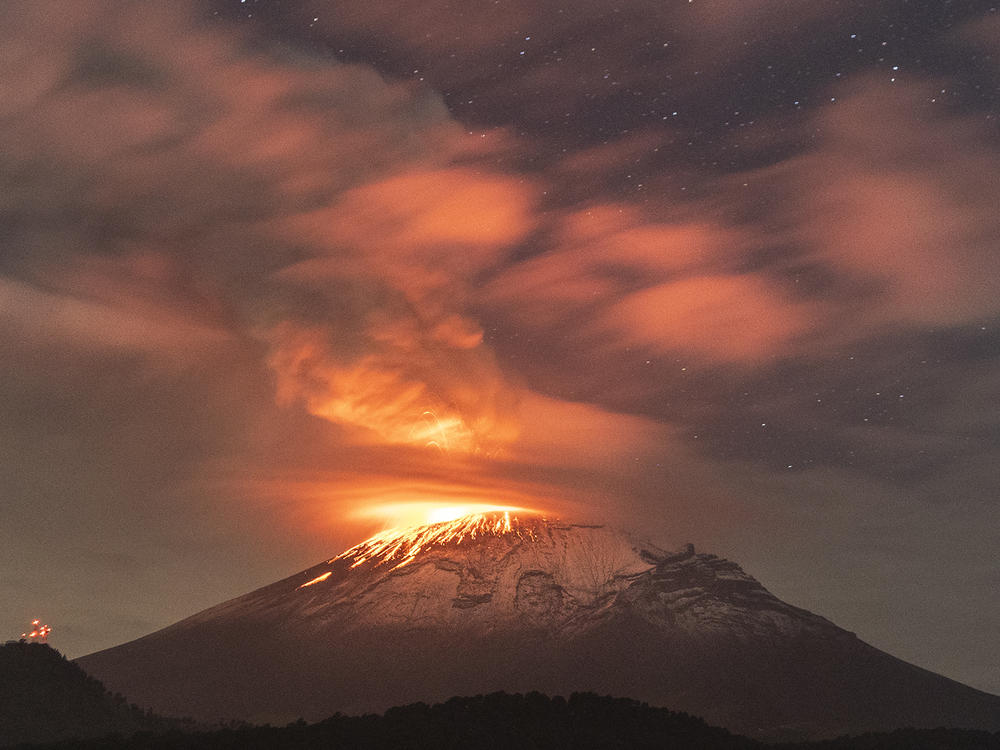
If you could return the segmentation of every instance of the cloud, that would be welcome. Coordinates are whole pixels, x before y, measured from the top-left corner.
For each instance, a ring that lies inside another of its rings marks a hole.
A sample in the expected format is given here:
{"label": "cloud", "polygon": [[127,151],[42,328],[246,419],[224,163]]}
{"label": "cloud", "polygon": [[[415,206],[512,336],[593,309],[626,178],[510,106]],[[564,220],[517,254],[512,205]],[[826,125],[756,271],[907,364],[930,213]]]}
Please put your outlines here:
{"label": "cloud", "polygon": [[307,330],[297,326],[280,326],[272,330],[270,364],[277,376],[278,397],[286,404],[302,398],[312,414],[358,429],[355,440],[417,445],[442,451],[493,452],[516,436],[516,428],[504,408],[512,398],[488,353],[466,345],[466,341],[441,343],[435,329],[429,339],[414,331],[398,333],[389,342],[372,339],[366,353],[349,357],[339,356],[329,344],[330,332],[324,329]]}
{"label": "cloud", "polygon": [[[444,450],[492,452],[515,437],[517,428],[503,414],[513,397],[489,350],[482,345],[483,331],[467,310],[477,275],[496,266],[532,229],[535,221],[530,185],[510,177],[457,167],[429,172],[407,172],[352,189],[327,208],[289,220],[291,235],[311,241],[315,256],[281,270],[275,280],[330,300],[327,309],[348,313],[323,325],[311,312],[306,321],[287,320],[267,334],[275,352],[269,360],[279,376],[279,388],[286,401],[301,395],[313,413],[338,422],[364,428],[389,442],[428,445]],[[344,298],[343,289],[367,290]]]}
{"label": "cloud", "polygon": [[795,338],[807,328],[809,320],[805,305],[797,305],[779,290],[754,276],[696,276],[677,281],[665,283],[636,292],[608,308],[601,323],[617,333],[620,342],[660,353],[682,353],[713,361],[751,363],[785,356],[793,348]]}
{"label": "cloud", "polygon": [[167,307],[158,309],[147,300],[93,300],[43,290],[22,282],[0,279],[0,321],[5,329],[3,337],[8,348],[35,349],[39,342],[87,351],[98,349],[143,352],[164,362],[174,357],[192,354],[227,342],[228,336],[226,330],[194,320]]}
{"label": "cloud", "polygon": [[[394,442],[411,430],[422,440],[429,412],[442,424],[457,424],[456,445],[493,430],[483,413],[502,385],[476,322],[462,310],[475,274],[497,263],[533,226],[531,184],[473,164],[476,151],[433,94],[405,84],[389,83],[367,68],[254,48],[251,41],[222,26],[205,28],[188,6],[156,9],[96,2],[51,19],[43,6],[21,8],[3,36],[9,64],[2,76],[13,90],[0,131],[4,138],[3,226],[10,248],[0,279],[11,293],[3,313],[42,349],[61,336],[80,348],[110,346],[154,357],[192,359],[200,356],[196,341],[226,338],[252,348],[254,339],[267,345],[285,403],[297,395],[320,417],[361,427]],[[39,48],[52,49],[41,67],[25,76]]]}
{"label": "cloud", "polygon": [[997,256],[993,239],[1000,231],[1000,224],[993,206],[993,176],[1000,165],[1000,153],[991,145],[986,123],[974,115],[953,113],[935,95],[948,83],[933,79],[909,78],[894,82],[874,76],[859,80],[840,93],[836,105],[822,109],[815,118],[818,148],[757,175],[766,185],[785,197],[781,211],[789,229],[787,239],[808,248],[807,260],[817,262],[871,290],[860,297],[864,317],[870,324],[953,325],[1000,313]]}
{"label": "cloud", "polygon": [[[811,146],[768,166],[735,174],[703,178],[698,197],[671,205],[655,180],[643,194],[643,203],[593,201],[585,209],[569,208],[549,215],[546,250],[508,265],[490,281],[486,298],[491,311],[543,340],[571,341],[602,363],[591,370],[592,382],[606,372],[623,374],[629,357],[673,358],[703,367],[736,366],[746,371],[786,361],[823,361],[830,353],[899,329],[917,330],[929,326],[956,326],[988,318],[1000,312],[1000,261],[993,238],[1000,234],[991,185],[1000,159],[981,117],[949,111],[934,95],[948,82],[912,75],[892,82],[885,76],[861,75],[832,90],[835,101],[820,107],[799,127]],[[573,164],[584,158],[579,152],[566,158]]]}
{"label": "cloud", "polygon": [[[571,494],[606,500],[619,467],[669,435],[653,421],[536,394],[497,360],[480,320],[479,289],[548,226],[540,179],[496,168],[496,150],[509,148],[501,132],[484,139],[465,134],[432,93],[409,84],[386,81],[369,69],[262,47],[228,27],[203,25],[188,5],[157,6],[94,2],[64,17],[41,5],[22,8],[20,21],[0,32],[11,63],[0,75],[15,91],[0,129],[5,142],[0,223],[10,250],[0,261],[5,370],[19,385],[4,396],[53,413],[53,424],[11,420],[2,439],[19,445],[24,481],[47,460],[61,460],[81,478],[80,513],[109,502],[116,508],[181,509],[219,519],[281,506],[282,524],[302,529],[356,506],[396,498],[507,498],[516,504],[569,507]],[[95,450],[117,451],[132,464],[128,483],[106,474],[107,461],[82,469],[68,444],[62,460],[43,448],[62,413]],[[617,241],[646,250],[646,263],[658,267],[655,233],[621,223],[603,228],[562,221],[566,242],[590,246],[594,260]],[[36,503],[56,508],[65,489],[63,481],[37,489]],[[53,50],[35,74],[24,74],[34,48]],[[175,545],[174,531],[163,527],[150,544]],[[144,415],[157,439],[140,439]],[[114,389],[87,381],[94,370]],[[688,237],[703,231],[693,227],[668,231]],[[183,413],[164,415],[164,403],[176,403]],[[620,262],[648,270],[626,252]],[[64,383],[48,372],[62,367]],[[178,445],[190,433],[190,451]]]}
{"label": "cloud", "polygon": [[720,224],[709,214],[696,221],[655,222],[628,206],[603,205],[564,215],[552,237],[552,250],[508,267],[491,282],[487,299],[519,324],[540,332],[557,331],[576,340],[578,346],[607,359],[609,368],[622,349],[688,357],[711,365],[733,363],[751,366],[786,356],[797,346],[797,339],[810,333],[821,313],[811,301],[799,299],[766,273],[739,269],[744,254],[754,248],[755,233]]}
{"label": "cloud", "polygon": [[534,224],[531,188],[525,180],[467,168],[454,167],[432,171],[403,173],[353,189],[318,216],[308,218],[318,226],[323,244],[332,250],[340,246],[346,246],[380,262],[392,261],[413,265],[445,265],[444,271],[469,273],[484,263],[495,263],[498,254],[523,239]]}
{"label": "cloud", "polygon": [[491,280],[486,290],[487,299],[524,325],[541,329],[556,326],[579,324],[625,296],[700,269],[710,268],[726,256],[736,252],[740,235],[709,223],[668,223],[651,221],[636,208],[627,204],[597,204],[558,216],[551,231],[547,251],[507,266]]}
{"label": "cloud", "polygon": [[652,450],[658,455],[679,449],[676,437],[666,425],[638,416],[619,414],[590,404],[570,402],[525,392],[517,406],[520,435],[511,458],[524,464],[585,470],[603,469],[613,471],[622,465],[647,456]]}

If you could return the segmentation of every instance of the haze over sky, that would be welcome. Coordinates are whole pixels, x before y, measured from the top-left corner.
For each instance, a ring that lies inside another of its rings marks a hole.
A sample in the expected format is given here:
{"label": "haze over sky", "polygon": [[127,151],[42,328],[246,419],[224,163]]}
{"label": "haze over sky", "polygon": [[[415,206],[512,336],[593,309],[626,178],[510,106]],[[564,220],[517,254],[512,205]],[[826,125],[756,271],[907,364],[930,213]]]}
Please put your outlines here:
{"label": "haze over sky", "polygon": [[536,507],[567,518],[614,523],[668,546],[687,542],[737,561],[780,598],[823,615],[890,653],[990,692],[1000,692],[1000,258],[999,13],[995,2],[935,0],[340,0],[173,2],[12,0],[0,6],[0,608],[3,637],[16,637],[35,616],[53,625],[52,643],[73,657],[130,639],[332,556],[389,522],[419,518],[420,503],[477,501]]}

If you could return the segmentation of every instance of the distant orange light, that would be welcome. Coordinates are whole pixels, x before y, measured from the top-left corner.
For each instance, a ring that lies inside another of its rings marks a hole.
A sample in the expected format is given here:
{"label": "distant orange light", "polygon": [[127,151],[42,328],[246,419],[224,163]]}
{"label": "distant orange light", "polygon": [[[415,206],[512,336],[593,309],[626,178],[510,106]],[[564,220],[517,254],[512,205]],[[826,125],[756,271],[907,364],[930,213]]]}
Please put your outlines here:
{"label": "distant orange light", "polygon": [[42,624],[40,620],[36,619],[31,622],[32,627],[30,632],[25,632],[21,634],[21,639],[30,639],[45,642],[49,633],[50,633],[52,629],[49,625]]}

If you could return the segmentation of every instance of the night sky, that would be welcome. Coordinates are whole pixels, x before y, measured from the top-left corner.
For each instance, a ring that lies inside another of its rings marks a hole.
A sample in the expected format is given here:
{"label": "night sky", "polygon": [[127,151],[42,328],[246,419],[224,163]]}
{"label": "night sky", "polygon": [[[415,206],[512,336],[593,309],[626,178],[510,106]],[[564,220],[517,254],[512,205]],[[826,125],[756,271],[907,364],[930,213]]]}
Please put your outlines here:
{"label": "night sky", "polygon": [[73,657],[130,639],[328,558],[387,524],[418,520],[437,502],[529,506],[567,519],[613,523],[670,547],[688,543],[735,560],[780,598],[825,616],[892,654],[984,690],[1000,693],[1000,9],[979,0],[240,0],[167,2],[9,0],[0,10],[0,637],[16,637],[36,616],[54,627],[50,642]]}

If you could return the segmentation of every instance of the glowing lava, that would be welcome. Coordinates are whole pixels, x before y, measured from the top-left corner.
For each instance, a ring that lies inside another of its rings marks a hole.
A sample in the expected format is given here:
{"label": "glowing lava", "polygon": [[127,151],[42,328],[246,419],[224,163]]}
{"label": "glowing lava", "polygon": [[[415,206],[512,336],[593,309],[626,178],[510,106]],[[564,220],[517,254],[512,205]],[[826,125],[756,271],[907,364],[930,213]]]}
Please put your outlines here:
{"label": "glowing lava", "polygon": [[423,526],[389,530],[378,534],[333,559],[352,559],[353,568],[372,558],[380,558],[379,563],[400,560],[392,569],[409,564],[424,549],[436,544],[461,543],[464,538],[474,539],[479,536],[513,533],[516,519],[512,520],[509,509],[501,512],[475,514],[462,516],[456,519]]}
{"label": "glowing lava", "polygon": [[[377,560],[376,565],[393,562],[392,570],[405,566],[424,550],[435,545],[446,544],[460,544],[464,540],[487,536],[499,536],[511,534],[530,537],[533,533],[530,527],[521,524],[514,512],[526,515],[538,515],[535,511],[519,508],[474,513],[426,525],[390,529],[377,534],[328,561],[349,560],[353,569],[370,560]],[[327,579],[332,573],[327,572],[298,587],[309,586]],[[455,506],[442,509],[442,513],[455,510]]]}
{"label": "glowing lava", "polygon": [[415,492],[407,492],[404,499],[392,502],[369,503],[352,514],[357,517],[381,519],[390,530],[385,533],[392,533],[397,530],[456,520],[467,516],[501,512],[511,512],[531,515],[539,513],[524,507],[511,504],[496,504],[471,496],[456,498],[452,501],[443,501],[439,498],[427,499],[414,498]]}
{"label": "glowing lava", "polygon": [[309,581],[298,586],[299,589],[307,587],[321,582],[325,580],[330,577],[331,573],[332,572],[328,571]]}

